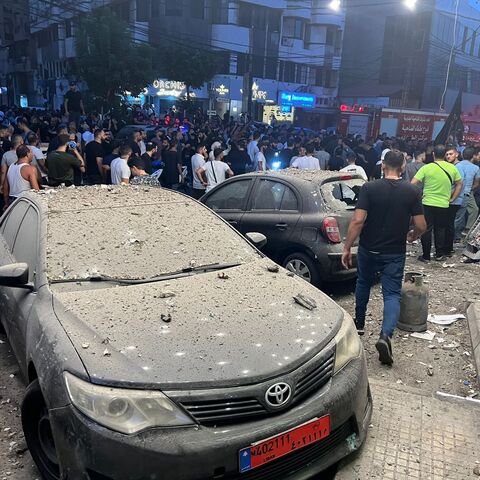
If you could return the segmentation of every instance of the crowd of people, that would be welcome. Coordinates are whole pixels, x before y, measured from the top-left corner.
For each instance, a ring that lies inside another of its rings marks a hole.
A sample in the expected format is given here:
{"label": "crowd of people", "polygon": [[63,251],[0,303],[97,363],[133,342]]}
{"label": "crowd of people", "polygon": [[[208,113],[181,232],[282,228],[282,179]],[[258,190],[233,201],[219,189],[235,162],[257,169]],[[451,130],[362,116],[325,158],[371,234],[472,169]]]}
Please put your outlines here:
{"label": "crowd of people", "polygon": [[[444,147],[410,139],[387,138],[385,133],[372,140],[350,135],[343,137],[282,124],[271,126],[255,122],[235,121],[230,117],[209,119],[199,112],[181,120],[172,111],[166,115],[161,126],[138,124],[139,110],[134,110],[133,127],[125,129],[126,123],[109,115],[102,116],[97,113],[86,115],[72,85],[71,93],[75,99],[75,108],[66,100],[63,112],[49,112],[24,109],[0,109],[0,139],[1,173],[0,184],[3,194],[4,208],[25,189],[64,185],[127,184],[153,184],[185,192],[197,199],[230,176],[248,172],[287,168],[335,170],[358,175],[366,180],[381,178],[383,161],[387,152],[393,150],[401,151],[406,161],[403,178],[423,188],[423,202],[429,230],[422,238],[423,251],[422,262],[431,259],[431,231],[435,231],[436,256],[442,258],[453,250],[453,241],[460,240],[463,233],[471,227],[477,216],[480,199],[479,176],[480,148],[463,144]],[[447,199],[449,187],[442,179],[442,174],[452,184],[455,198]]]}

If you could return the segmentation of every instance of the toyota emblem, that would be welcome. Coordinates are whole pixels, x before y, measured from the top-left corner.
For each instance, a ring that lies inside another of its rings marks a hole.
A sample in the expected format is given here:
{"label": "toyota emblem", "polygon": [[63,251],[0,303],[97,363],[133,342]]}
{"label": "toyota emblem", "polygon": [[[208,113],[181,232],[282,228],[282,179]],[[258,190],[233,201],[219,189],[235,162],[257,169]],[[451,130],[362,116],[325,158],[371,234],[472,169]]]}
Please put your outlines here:
{"label": "toyota emblem", "polygon": [[265,399],[269,407],[277,408],[285,405],[289,401],[291,397],[292,391],[291,387],[286,383],[277,383],[268,388],[265,395]]}

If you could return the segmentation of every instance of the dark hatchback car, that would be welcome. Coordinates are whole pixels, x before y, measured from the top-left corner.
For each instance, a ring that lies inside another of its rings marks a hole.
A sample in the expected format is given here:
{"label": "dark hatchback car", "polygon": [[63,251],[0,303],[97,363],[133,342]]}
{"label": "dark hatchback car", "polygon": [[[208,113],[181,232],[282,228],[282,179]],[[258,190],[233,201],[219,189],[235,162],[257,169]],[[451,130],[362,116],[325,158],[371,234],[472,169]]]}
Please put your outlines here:
{"label": "dark hatchback car", "polygon": [[267,256],[304,279],[318,286],[323,281],[330,282],[346,280],[356,276],[356,261],[357,245],[352,249],[353,259],[353,269],[345,270],[341,264],[341,256],[348,226],[353,215],[359,191],[364,182],[361,178],[338,172],[329,172],[309,170],[286,169],[276,172],[246,174],[234,177],[222,183],[203,196],[201,201],[221,216],[243,234],[251,231],[260,232],[266,236],[268,242],[262,250]]}
{"label": "dark hatchback car", "polygon": [[[21,408],[23,429],[30,452],[45,480],[98,480],[255,480],[307,479],[357,449],[364,441],[372,411],[364,352],[351,317],[324,293],[268,260],[227,223],[198,202],[176,192],[155,188],[129,186],[108,188],[87,187],[24,195],[12,204],[0,220],[0,319],[28,384]],[[251,234],[259,242],[262,236]]]}

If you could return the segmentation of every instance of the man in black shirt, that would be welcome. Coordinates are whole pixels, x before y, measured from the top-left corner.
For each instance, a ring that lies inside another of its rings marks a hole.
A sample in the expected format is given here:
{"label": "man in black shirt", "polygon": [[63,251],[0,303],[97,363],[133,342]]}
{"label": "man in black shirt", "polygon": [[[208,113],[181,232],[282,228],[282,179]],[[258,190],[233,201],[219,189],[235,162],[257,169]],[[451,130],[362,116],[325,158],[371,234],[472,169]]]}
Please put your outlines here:
{"label": "man in black shirt", "polygon": [[105,138],[105,133],[103,129],[97,129],[94,133],[94,140],[88,143],[85,148],[86,170],[86,174],[89,184],[92,185],[101,184],[103,179],[103,172],[102,165],[105,152],[102,143]]}
{"label": "man in black shirt", "polygon": [[65,114],[69,116],[69,122],[75,122],[77,129],[80,122],[80,118],[81,114],[85,115],[85,112],[82,99],[81,93],[77,89],[76,83],[72,81],[70,84],[70,90],[65,94],[64,98],[64,102]]}
{"label": "man in black shirt", "polygon": [[[376,273],[380,273],[384,302],[384,310],[382,327],[380,337],[376,344],[380,362],[390,365],[393,361],[392,350],[390,341],[399,318],[400,310],[401,290],[406,254],[406,241],[411,242],[420,237],[426,230],[426,223],[423,211],[420,190],[407,182],[401,179],[405,166],[404,156],[399,150],[392,150],[386,154],[382,165],[384,177],[366,184],[361,189],[353,218],[350,224],[342,256],[342,263],[345,268],[352,268],[351,248],[359,235],[360,237],[357,260],[358,264],[358,274],[356,290],[356,325],[359,334],[363,336],[366,310],[371,288],[375,281]],[[409,231],[410,221],[413,216],[414,229]]]}
{"label": "man in black shirt", "polygon": [[156,154],[157,150],[157,145],[152,142],[147,142],[146,145],[146,151],[145,153],[141,155],[141,159],[143,162],[143,170],[150,176],[153,172],[153,168],[152,163]]}

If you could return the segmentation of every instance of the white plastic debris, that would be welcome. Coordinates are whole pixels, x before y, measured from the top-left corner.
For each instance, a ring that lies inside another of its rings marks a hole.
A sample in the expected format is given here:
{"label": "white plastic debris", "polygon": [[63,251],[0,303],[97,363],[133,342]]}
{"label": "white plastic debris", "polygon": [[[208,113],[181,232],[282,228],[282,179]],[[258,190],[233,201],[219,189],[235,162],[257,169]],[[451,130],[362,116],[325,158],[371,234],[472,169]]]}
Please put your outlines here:
{"label": "white plastic debris", "polygon": [[455,321],[467,318],[462,314],[438,315],[430,314],[427,318],[428,322],[440,325],[450,325],[454,323]]}
{"label": "white plastic debris", "polygon": [[429,341],[433,340],[436,334],[435,332],[432,332],[428,330],[424,332],[415,332],[410,334],[410,337],[417,338]]}

